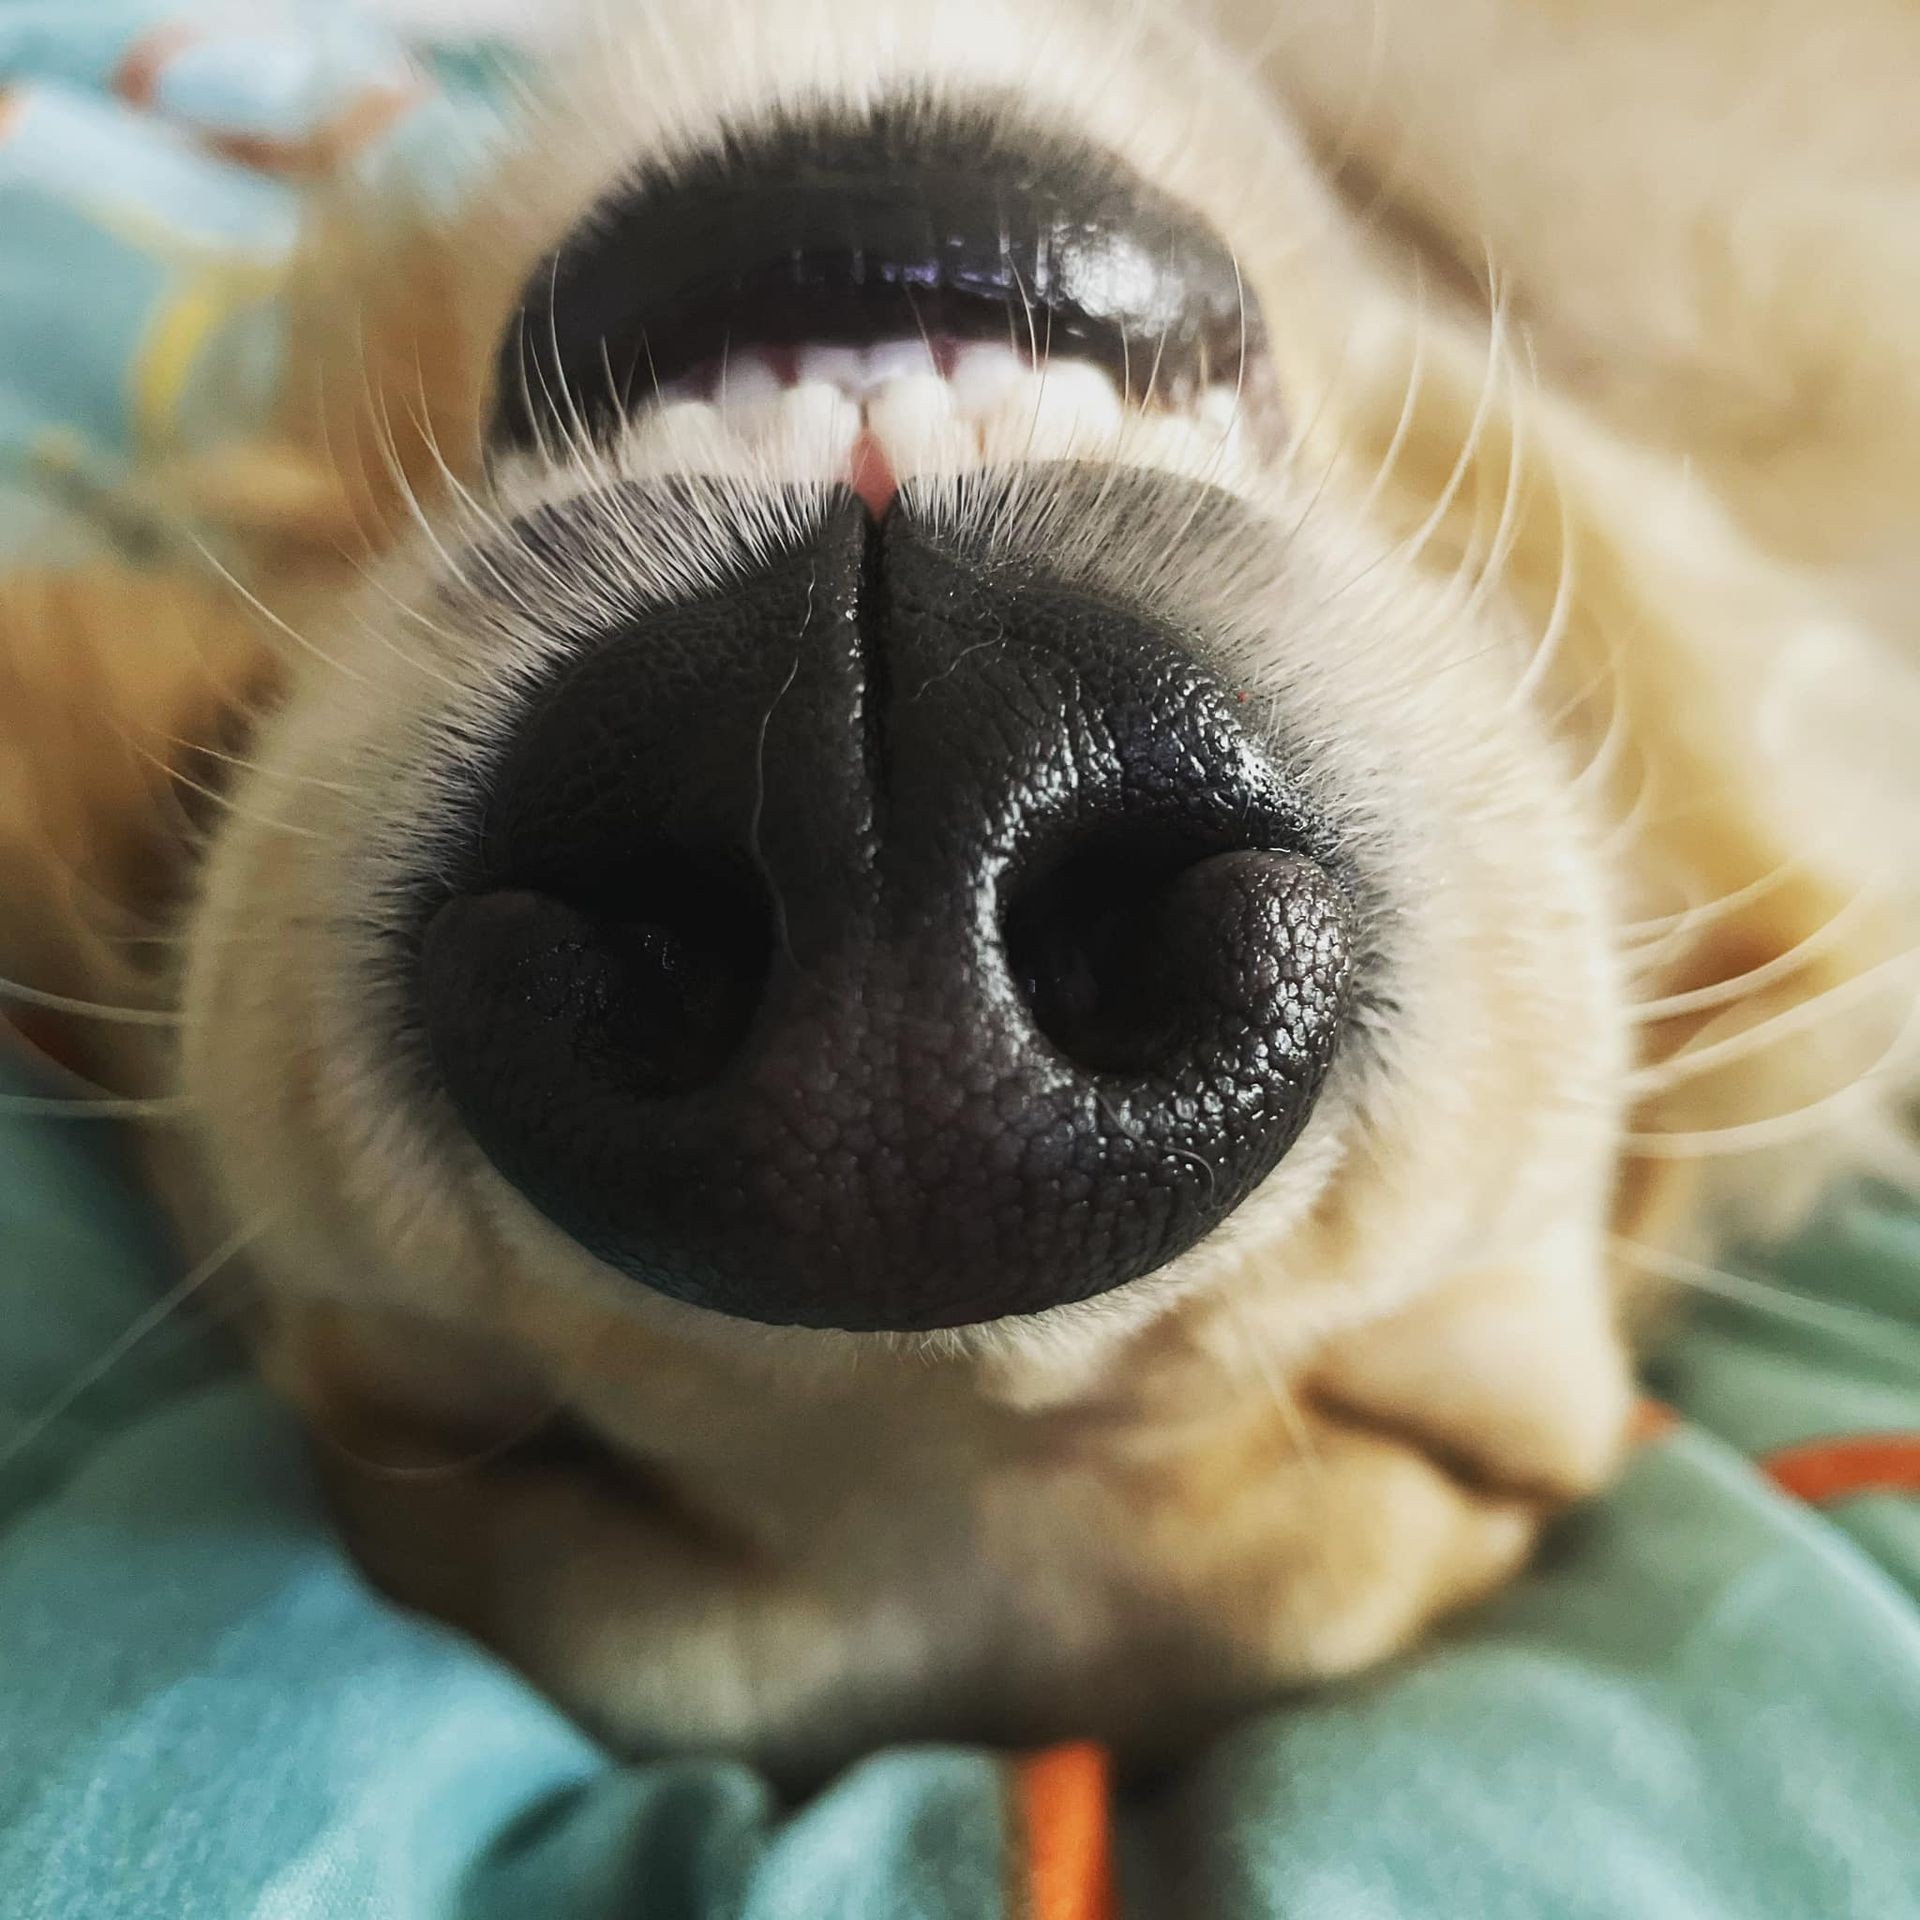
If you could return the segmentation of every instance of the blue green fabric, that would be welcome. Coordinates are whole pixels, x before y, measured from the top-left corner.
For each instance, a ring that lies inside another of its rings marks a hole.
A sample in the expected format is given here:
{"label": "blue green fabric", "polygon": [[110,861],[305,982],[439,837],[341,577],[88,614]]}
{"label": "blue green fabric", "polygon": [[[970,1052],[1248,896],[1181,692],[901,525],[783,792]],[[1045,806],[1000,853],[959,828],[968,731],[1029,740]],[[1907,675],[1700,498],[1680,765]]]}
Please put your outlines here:
{"label": "blue green fabric", "polygon": [[[208,1326],[171,1317],[0,1475],[0,1914],[7,1920],[454,1920],[597,1920],[641,1914],[665,1920],[822,1920],[833,1915],[977,1916],[1000,1912],[1004,1778],[993,1756],[955,1752],[876,1755],[804,1810],[781,1809],[770,1787],[737,1765],[693,1762],[621,1769],[527,1688],[470,1645],[379,1601],[339,1551],[319,1509],[299,1434]],[[0,1066],[0,1451],[163,1293],[174,1260],[111,1141],[83,1124],[6,1116],[5,1102],[30,1084]]]}
{"label": "blue green fabric", "polygon": [[[835,1916],[997,1917],[1007,1910],[1005,1757],[937,1748],[876,1754],[800,1808],[730,1763],[618,1764],[474,1646],[390,1607],[365,1587],[328,1532],[294,1427],[208,1329],[179,1315],[134,1350],[0,1478],[0,1915],[6,1920],[236,1920],[825,1919]],[[1476,1920],[1789,1920],[1920,1915],[1920,1550],[1912,1504],[1878,1496],[1815,1514],[1774,1491],[1730,1440],[1689,1424],[1648,1446],[1612,1497],[1567,1525],[1521,1587],[1418,1659],[1252,1720],[1119,1812],[1124,1911],[1138,1915]],[[1920,1215],[1886,1196],[1855,1195],[1778,1263],[1777,1282],[1833,1316],[1824,1328],[1717,1308],[1676,1345],[1668,1372],[1735,1439],[1769,1447],[1813,1433],[1920,1427]],[[178,1266],[106,1138],[86,1123],[0,1116],[0,1447],[150,1306]]]}
{"label": "blue green fabric", "polygon": [[[926,1748],[876,1754],[800,1807],[737,1765],[618,1763],[478,1649],[371,1594],[329,1533],[296,1430],[211,1330],[186,1313],[164,1320],[0,1472],[0,1920],[998,1920],[1016,1920],[1006,1756]],[[1691,1420],[1644,1449],[1616,1493],[1563,1528],[1534,1573],[1494,1606],[1395,1669],[1257,1717],[1118,1809],[1126,1913],[1217,1920],[1902,1920],[1920,1908],[1920,1502],[1887,1493],[1812,1512],[1775,1491],[1747,1458],[1815,1435],[1920,1430],[1920,1213],[1886,1194],[1849,1195],[1766,1273],[1787,1304],[1702,1307],[1664,1357],[1658,1389]],[[285,0],[246,17],[169,0],[0,0],[0,554],[78,555],[127,536],[140,461],[214,445],[257,424],[280,369],[279,283],[310,178],[286,157],[367,87],[393,84],[397,46],[345,0]],[[6,1112],[27,1081],[0,1049],[0,1455],[178,1279],[179,1260],[100,1126]],[[449,192],[486,136],[485,52],[451,48],[441,70],[454,77],[342,161]],[[115,92],[129,49],[185,18],[202,31],[137,102]],[[151,378],[156,338],[211,287],[168,378]]]}
{"label": "blue green fabric", "polygon": [[370,192],[402,189],[432,205],[452,198],[491,146],[503,57],[490,47],[409,50],[365,10],[338,0],[275,0],[245,9],[193,0],[0,0],[0,554],[79,558],[107,547],[140,551],[166,535],[138,481],[140,469],[194,456],[260,428],[283,376],[284,294],[303,214],[312,196],[346,177]]}

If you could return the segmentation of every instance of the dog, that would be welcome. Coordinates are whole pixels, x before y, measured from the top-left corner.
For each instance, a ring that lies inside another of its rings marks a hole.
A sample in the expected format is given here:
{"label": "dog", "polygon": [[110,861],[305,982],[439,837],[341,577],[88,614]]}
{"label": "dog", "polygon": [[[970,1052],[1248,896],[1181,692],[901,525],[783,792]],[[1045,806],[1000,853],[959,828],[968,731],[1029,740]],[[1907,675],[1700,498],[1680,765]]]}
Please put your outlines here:
{"label": "dog", "polygon": [[1832,25],[1832,120],[1801,128],[1724,110],[1730,47],[1762,74],[1802,58],[1786,9],[1530,7],[1511,0],[911,7],[899,0],[660,0],[606,8],[459,216],[341,201],[310,234],[277,436],[200,476],[250,557],[231,584],[196,567],[16,579],[0,627],[0,888],[20,1024],[142,1116],[153,1177],[242,1319],[265,1374],[305,1415],[346,1538],[391,1594],[477,1635],[621,1747],[725,1751],[806,1778],[886,1739],[1099,1737],[1149,1756],[1276,1694],[1367,1667],[1513,1576],[1554,1514],[1608,1484],[1632,1427],[1634,1347],[1730,1237],[1781,1228],[1836,1169],[1904,1166],[1914,919],[1911,580],[1920,379],[1904,327],[1915,187],[1888,86],[1920,29],[1862,0]]}

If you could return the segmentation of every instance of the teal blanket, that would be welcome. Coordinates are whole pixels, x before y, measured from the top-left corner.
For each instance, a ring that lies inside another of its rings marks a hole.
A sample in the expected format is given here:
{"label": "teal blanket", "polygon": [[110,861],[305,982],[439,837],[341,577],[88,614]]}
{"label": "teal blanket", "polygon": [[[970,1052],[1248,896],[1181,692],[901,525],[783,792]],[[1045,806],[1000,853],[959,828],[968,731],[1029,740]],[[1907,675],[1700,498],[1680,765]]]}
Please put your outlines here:
{"label": "teal blanket", "polygon": [[[802,1807],[730,1763],[621,1766],[473,1645],[392,1608],[366,1588],[327,1531],[294,1426],[207,1331],[176,1315],[136,1346],[0,1476],[0,1915],[7,1920],[854,1920],[1100,1920],[1103,1915],[1335,1920],[1906,1920],[1920,1905],[1920,1216],[1865,1194],[1848,1200],[1770,1272],[1788,1315],[1705,1309],[1668,1364],[1665,1386],[1692,1416],[1650,1439],[1611,1498],[1566,1525],[1525,1583],[1446,1642],[1386,1673],[1250,1721],[1168,1781],[1111,1802],[1093,1757],[916,1748],[874,1755]],[[179,1264],[133,1195],[113,1147],[85,1123],[0,1118],[0,1447],[149,1312]]]}
{"label": "teal blanket", "polygon": [[[1902,1920],[1920,1905],[1920,1215],[1884,1194],[1846,1195],[1804,1241],[1756,1273],[1779,1292],[1701,1308],[1655,1384],[1682,1416],[1655,1432],[1612,1497],[1565,1525],[1523,1585],[1417,1660],[1249,1722],[1170,1778],[1115,1795],[1093,1750],[1024,1755],[923,1748],[875,1754],[803,1806],[734,1764],[620,1765],[471,1644],[388,1606],[364,1586],[326,1528],[295,1427],[191,1314],[155,1314],[180,1264],[97,1125],[7,1114],[27,1080],[0,1042],[0,1920],[886,1920],[1101,1920],[1104,1915],[1333,1920]],[[450,187],[480,123],[453,49],[434,90],[348,5],[257,6],[244,31],[209,29],[177,0],[0,0],[0,534],[38,556],[125,538],[140,461],[214,443],[255,421],[278,372],[277,288],[307,183],[330,168],[392,166]],[[36,1416],[97,1375],[44,1430]]]}

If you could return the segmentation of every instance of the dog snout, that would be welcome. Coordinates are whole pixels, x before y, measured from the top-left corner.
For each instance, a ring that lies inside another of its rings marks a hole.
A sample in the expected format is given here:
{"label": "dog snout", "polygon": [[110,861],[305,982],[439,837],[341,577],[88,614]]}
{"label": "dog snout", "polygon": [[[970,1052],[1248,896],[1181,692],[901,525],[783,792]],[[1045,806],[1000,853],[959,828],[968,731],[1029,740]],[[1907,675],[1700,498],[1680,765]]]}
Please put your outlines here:
{"label": "dog snout", "polygon": [[1224,680],[1159,616],[935,537],[897,503],[880,520],[847,494],[802,542],[697,599],[647,610],[588,640],[532,698],[476,809],[465,870],[422,918],[418,1007],[439,1082],[479,1148],[528,1201],[609,1266],[673,1298],[763,1323],[922,1331],[1036,1312],[1137,1280],[1195,1243],[1275,1167],[1306,1121],[1341,1031],[1352,966],[1352,909],[1323,828]]}

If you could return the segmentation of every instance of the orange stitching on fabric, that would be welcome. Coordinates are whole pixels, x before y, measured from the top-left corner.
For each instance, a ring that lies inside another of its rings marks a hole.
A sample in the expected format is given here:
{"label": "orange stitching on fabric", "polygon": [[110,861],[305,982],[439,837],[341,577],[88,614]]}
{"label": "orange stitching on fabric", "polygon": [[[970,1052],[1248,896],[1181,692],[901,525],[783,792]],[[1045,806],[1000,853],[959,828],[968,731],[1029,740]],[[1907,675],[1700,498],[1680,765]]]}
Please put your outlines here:
{"label": "orange stitching on fabric", "polygon": [[1920,1495],[1920,1433],[1830,1437],[1779,1450],[1762,1458],[1760,1468],[1783,1492],[1810,1503],[1821,1504],[1870,1493],[1902,1493]]}
{"label": "orange stitching on fabric", "polygon": [[1087,1741],[1046,1749],[1016,1763],[1013,1792],[1017,1839],[1011,1905],[1019,1920],[1118,1920],[1112,1857],[1109,1760],[1104,1748]]}

